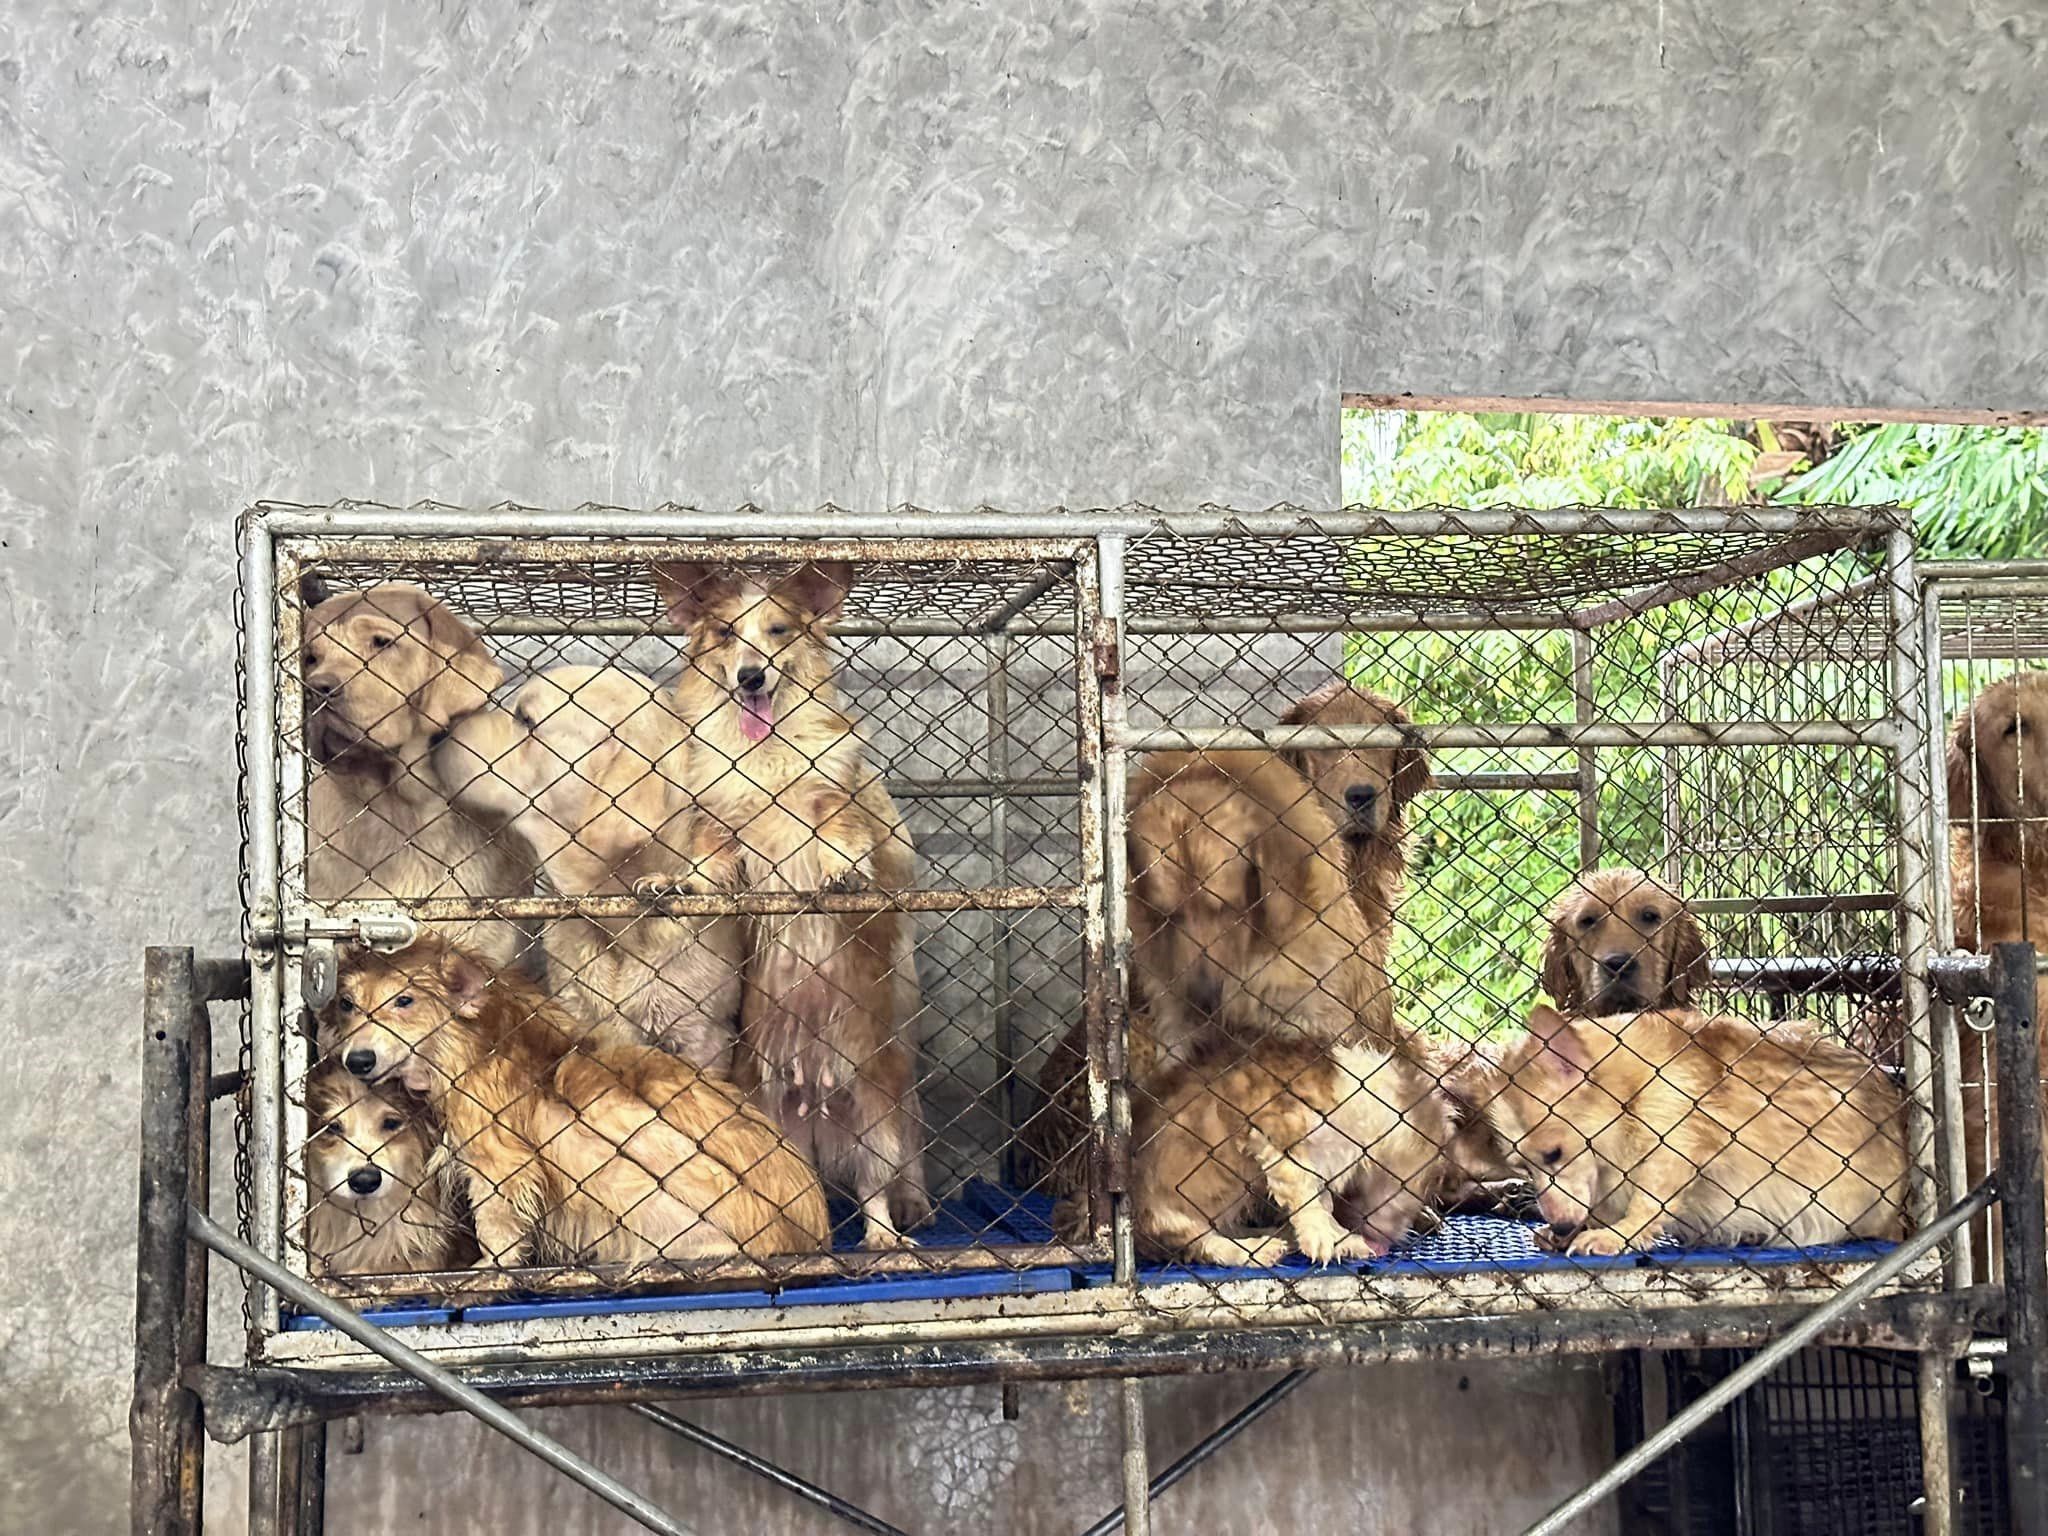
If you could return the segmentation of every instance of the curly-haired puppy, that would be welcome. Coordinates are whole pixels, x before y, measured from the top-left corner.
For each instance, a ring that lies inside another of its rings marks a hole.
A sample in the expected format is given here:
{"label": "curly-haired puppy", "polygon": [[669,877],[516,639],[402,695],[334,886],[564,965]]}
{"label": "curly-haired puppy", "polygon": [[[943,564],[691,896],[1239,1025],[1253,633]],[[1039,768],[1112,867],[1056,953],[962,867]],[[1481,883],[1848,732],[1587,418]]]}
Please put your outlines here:
{"label": "curly-haired puppy", "polygon": [[[328,596],[305,615],[301,654],[307,751],[316,765],[307,792],[307,893],[316,899],[526,896],[533,889],[534,869],[524,850],[450,805],[428,762],[435,742],[457,721],[485,707],[504,674],[473,629],[421,588],[398,582]],[[498,964],[512,964],[524,948],[524,934],[509,922],[485,921],[449,927],[449,936],[486,953]]]}
{"label": "curly-haired puppy", "polygon": [[[1405,883],[1407,856],[1405,813],[1411,802],[1434,783],[1428,759],[1420,746],[1361,749],[1287,749],[1281,756],[1318,792],[1342,836],[1349,889],[1366,920],[1369,935],[1384,966],[1392,919]],[[1281,717],[1288,725],[1411,725],[1410,714],[1394,699],[1338,677],[1297,701]]]}
{"label": "curly-haired puppy", "polygon": [[1593,1017],[1640,1009],[1687,1005],[1708,979],[1708,953],[1695,918],[1682,897],[1661,880],[1637,868],[1611,868],[1581,874],[1553,903],[1546,914],[1548,930],[1541,961],[1541,985],[1562,1011]]}

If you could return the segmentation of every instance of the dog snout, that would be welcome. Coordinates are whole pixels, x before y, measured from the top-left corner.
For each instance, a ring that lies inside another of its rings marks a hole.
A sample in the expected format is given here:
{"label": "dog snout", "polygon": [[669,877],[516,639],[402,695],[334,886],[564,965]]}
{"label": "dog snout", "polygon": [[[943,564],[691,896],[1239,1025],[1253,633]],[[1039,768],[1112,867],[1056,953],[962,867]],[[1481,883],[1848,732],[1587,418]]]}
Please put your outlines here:
{"label": "dog snout", "polygon": [[758,694],[766,687],[766,669],[759,665],[750,664],[741,666],[737,671],[736,677],[739,688],[744,692],[750,694]]}
{"label": "dog snout", "polygon": [[383,1176],[380,1170],[372,1166],[362,1166],[351,1171],[347,1179],[348,1186],[356,1195],[367,1196],[374,1193],[381,1185]]}
{"label": "dog snout", "polygon": [[1633,952],[1615,951],[1598,956],[1598,963],[1603,972],[1616,979],[1626,979],[1632,977],[1638,969],[1637,957]]}
{"label": "dog snout", "polygon": [[375,1050],[365,1047],[356,1047],[346,1052],[343,1059],[344,1068],[354,1076],[366,1079],[375,1071],[377,1062]]}
{"label": "dog snout", "polygon": [[1368,784],[1353,784],[1346,789],[1344,798],[1348,808],[1356,816],[1370,815],[1377,802],[1379,793],[1378,787]]}

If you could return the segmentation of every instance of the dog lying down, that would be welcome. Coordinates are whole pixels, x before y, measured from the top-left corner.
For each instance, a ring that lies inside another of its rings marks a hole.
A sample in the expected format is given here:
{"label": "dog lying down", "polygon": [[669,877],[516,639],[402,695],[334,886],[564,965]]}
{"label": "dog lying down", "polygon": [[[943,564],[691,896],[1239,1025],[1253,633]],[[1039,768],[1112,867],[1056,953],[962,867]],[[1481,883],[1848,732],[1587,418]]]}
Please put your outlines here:
{"label": "dog lying down", "polygon": [[1742,1020],[1659,1010],[1579,1021],[1540,1005],[1530,1015],[1529,1030],[1502,1051],[1483,1109],[1509,1155],[1530,1177],[1553,1235],[1572,1255],[1609,1255],[1647,1247],[1666,1234],[1699,1243],[1804,1246],[1902,1235],[1906,1168],[1902,1098],[1872,1060],[1811,1033],[1767,1033]]}

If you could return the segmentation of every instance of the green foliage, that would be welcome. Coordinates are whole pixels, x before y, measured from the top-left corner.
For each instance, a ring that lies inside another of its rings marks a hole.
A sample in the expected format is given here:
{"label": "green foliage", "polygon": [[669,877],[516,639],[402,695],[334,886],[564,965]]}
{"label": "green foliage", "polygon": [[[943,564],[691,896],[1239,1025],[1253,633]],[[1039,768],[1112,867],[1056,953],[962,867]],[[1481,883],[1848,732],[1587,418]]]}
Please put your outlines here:
{"label": "green foliage", "polygon": [[1344,493],[1346,502],[1388,508],[1518,506],[1541,508],[1580,504],[1626,508],[1693,505],[1707,498],[1738,502],[1746,496],[1757,448],[1719,421],[1528,413],[1483,415],[1433,412],[1390,415],[1346,413],[1344,429]]}
{"label": "green foliage", "polygon": [[1896,503],[1914,509],[1920,553],[1927,558],[2017,558],[2048,554],[2048,434],[2040,430],[1888,423],[1859,430],[1825,462],[1781,487],[1773,499],[1788,503]]}

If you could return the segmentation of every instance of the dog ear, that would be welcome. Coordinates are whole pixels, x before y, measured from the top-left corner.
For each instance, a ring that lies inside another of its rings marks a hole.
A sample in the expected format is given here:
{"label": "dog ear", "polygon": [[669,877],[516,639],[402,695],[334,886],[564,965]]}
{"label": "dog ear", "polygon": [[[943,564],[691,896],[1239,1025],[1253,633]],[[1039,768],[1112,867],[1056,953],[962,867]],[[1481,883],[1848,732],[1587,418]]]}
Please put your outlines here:
{"label": "dog ear", "polygon": [[1585,998],[1574,959],[1574,947],[1565,925],[1566,905],[1562,903],[1552,908],[1547,918],[1548,931],[1541,956],[1539,982],[1542,989],[1560,1008],[1576,1012],[1585,1007]]}
{"label": "dog ear", "polygon": [[[1310,750],[1298,747],[1288,747],[1278,753],[1280,760],[1306,782],[1313,786],[1317,777]],[[1322,689],[1315,694],[1295,700],[1281,716],[1278,723],[1289,726],[1298,726],[1312,723]]]}
{"label": "dog ear", "polygon": [[685,627],[693,623],[718,594],[736,584],[729,567],[692,561],[655,562],[652,573],[670,623]]}
{"label": "dog ear", "polygon": [[1677,1004],[1690,1004],[1696,989],[1704,989],[1710,978],[1709,952],[1699,925],[1690,908],[1681,901],[1677,906],[1669,927],[1670,963],[1666,989],[1670,1002]]}
{"label": "dog ear", "polygon": [[1978,705],[1974,704],[1959,715],[1952,729],[1947,757],[1947,789],[1951,822],[1961,820],[1965,825],[1974,819],[1997,819],[2010,814],[2009,809],[2002,806],[1996,785],[1988,771],[1979,747],[1986,740],[2002,739],[1994,732],[1988,736],[1977,719]]}
{"label": "dog ear", "polygon": [[315,571],[302,572],[298,584],[299,596],[302,606],[309,611],[319,606],[334,594],[334,589],[324,576]]}
{"label": "dog ear", "polygon": [[478,956],[452,945],[445,945],[442,950],[437,967],[453,1014],[460,1018],[474,1018],[480,1010],[492,979],[489,967]]}
{"label": "dog ear", "polygon": [[[1420,794],[1433,787],[1435,780],[1426,751],[1419,746],[1403,745],[1395,750],[1389,791],[1392,815],[1397,816]],[[1385,724],[1406,726],[1414,724],[1411,714],[1401,705],[1388,700],[1384,712]]]}
{"label": "dog ear", "polygon": [[828,619],[839,611],[853,584],[854,576],[852,565],[844,561],[810,561],[799,566],[777,584],[777,590],[804,611],[820,619]]}
{"label": "dog ear", "polygon": [[504,682],[504,669],[472,628],[443,604],[423,594],[419,616],[410,626],[417,636],[423,630],[427,648],[441,663],[414,696],[415,705],[439,727],[486,707],[492,692]]}

